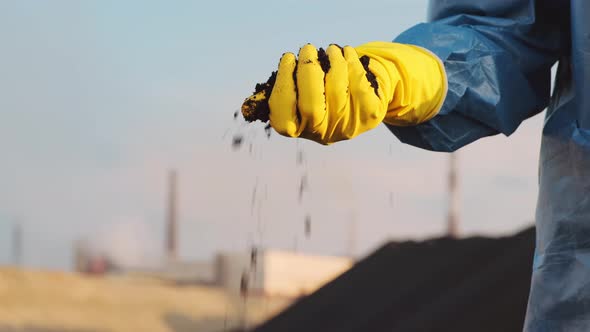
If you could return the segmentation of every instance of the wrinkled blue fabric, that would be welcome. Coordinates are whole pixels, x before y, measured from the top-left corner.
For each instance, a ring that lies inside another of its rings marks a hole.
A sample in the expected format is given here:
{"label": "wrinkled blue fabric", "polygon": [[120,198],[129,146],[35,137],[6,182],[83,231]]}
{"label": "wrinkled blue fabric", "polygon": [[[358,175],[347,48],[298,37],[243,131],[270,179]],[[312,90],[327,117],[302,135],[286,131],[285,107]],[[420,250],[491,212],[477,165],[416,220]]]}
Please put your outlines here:
{"label": "wrinkled blue fabric", "polygon": [[[539,194],[536,215],[537,237],[529,302],[524,327],[524,331],[590,331],[590,0],[439,0],[431,2],[429,23],[419,24],[402,33],[395,41],[421,46],[432,51],[443,61],[447,75],[449,88],[443,107],[437,116],[425,123],[412,127],[387,127],[403,142],[433,151],[453,151],[480,138],[501,133],[507,135],[513,133],[523,120],[547,108],[542,138],[539,174]],[[555,62],[559,62],[554,91],[550,91],[550,69]]]}

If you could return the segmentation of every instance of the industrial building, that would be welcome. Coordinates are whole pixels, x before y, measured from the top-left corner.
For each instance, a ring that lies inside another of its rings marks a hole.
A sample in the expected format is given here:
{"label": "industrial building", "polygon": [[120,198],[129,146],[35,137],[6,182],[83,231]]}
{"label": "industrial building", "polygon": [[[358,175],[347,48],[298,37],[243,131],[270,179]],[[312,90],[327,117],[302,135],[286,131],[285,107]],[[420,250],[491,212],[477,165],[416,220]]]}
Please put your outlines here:
{"label": "industrial building", "polygon": [[353,260],[347,257],[309,255],[285,251],[273,250],[254,250],[248,255],[237,253],[222,253],[218,255],[215,263],[217,271],[217,284],[233,292],[239,292],[256,295],[290,297],[294,298],[309,294],[347,270],[354,264]]}

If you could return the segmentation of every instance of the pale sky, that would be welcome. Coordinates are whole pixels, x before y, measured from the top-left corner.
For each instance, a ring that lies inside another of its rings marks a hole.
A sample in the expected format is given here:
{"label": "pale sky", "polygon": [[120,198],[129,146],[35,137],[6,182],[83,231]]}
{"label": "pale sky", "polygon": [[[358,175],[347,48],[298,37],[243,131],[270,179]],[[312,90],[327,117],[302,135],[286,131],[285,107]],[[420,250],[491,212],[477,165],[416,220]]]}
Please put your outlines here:
{"label": "pale sky", "polygon": [[[180,255],[187,259],[209,259],[217,250],[243,250],[252,244],[324,254],[366,254],[387,239],[422,238],[442,233],[446,214],[447,155],[425,151],[402,144],[383,126],[352,140],[326,147],[310,142],[280,137],[274,133],[268,141],[261,125],[243,125],[233,120],[233,113],[258,82],[265,81],[283,52],[296,50],[308,41],[319,47],[332,43],[356,45],[373,40],[390,40],[405,29],[425,20],[426,0],[316,2],[312,1],[101,1],[25,1],[0,2],[0,143],[0,264],[10,263],[10,231],[14,220],[23,220],[25,248],[24,264],[32,267],[70,269],[72,241],[87,236],[126,262],[156,261],[161,255],[165,211],[166,173],[170,167],[179,171]],[[485,138],[461,150],[462,230],[464,234],[507,234],[532,223],[537,192],[537,167],[542,115],[525,122],[512,137]],[[240,151],[231,149],[231,135],[237,132],[251,137]],[[306,172],[310,189],[298,200],[299,180]],[[304,218],[308,213],[312,220],[311,238],[304,236]],[[296,166],[297,148],[305,151],[306,165]],[[254,186],[257,194],[252,206]]]}

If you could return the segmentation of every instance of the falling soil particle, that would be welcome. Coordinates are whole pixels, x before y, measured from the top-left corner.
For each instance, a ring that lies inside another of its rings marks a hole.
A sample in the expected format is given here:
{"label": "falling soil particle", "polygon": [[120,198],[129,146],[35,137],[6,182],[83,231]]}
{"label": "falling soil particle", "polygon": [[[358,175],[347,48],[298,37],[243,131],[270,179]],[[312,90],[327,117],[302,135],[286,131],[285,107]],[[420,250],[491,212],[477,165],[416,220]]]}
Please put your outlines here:
{"label": "falling soil particle", "polygon": [[249,280],[248,273],[245,271],[244,271],[241,276],[240,285],[240,295],[245,298],[247,296],[249,285]]}
{"label": "falling soil particle", "polygon": [[270,124],[267,124],[264,129],[266,134],[267,138],[270,138],[271,134],[271,128],[272,128]]}
{"label": "falling soil particle", "polygon": [[251,213],[253,213],[256,201],[257,191],[257,186],[258,184],[256,183],[253,190],[251,198]]}
{"label": "falling soil particle", "polygon": [[305,231],[305,235],[308,239],[310,237],[311,233],[311,216],[306,214],[304,227]]}
{"label": "falling soil particle", "polygon": [[233,115],[234,119],[237,119],[239,112],[240,111],[236,110]]}
{"label": "falling soil particle", "polygon": [[236,149],[240,148],[243,142],[243,136],[239,135],[234,135],[232,139],[232,146],[235,150]]}
{"label": "falling soil particle", "polygon": [[297,151],[296,160],[296,165],[302,165],[304,161],[304,154],[303,150],[299,150]]}
{"label": "falling soil particle", "polygon": [[250,262],[251,268],[255,270],[256,269],[257,261],[257,255],[258,251],[256,247],[252,247],[251,249],[251,253]]}
{"label": "falling soil particle", "polygon": [[304,175],[301,177],[299,189],[299,193],[298,198],[299,196],[299,201],[301,204],[302,200],[304,191],[307,189],[307,175]]}
{"label": "falling soil particle", "polygon": [[360,58],[360,62],[361,62],[366,72],[366,77],[370,84],[374,89],[376,95],[378,96],[378,83],[375,75],[370,71],[369,66],[370,58],[365,55]]}

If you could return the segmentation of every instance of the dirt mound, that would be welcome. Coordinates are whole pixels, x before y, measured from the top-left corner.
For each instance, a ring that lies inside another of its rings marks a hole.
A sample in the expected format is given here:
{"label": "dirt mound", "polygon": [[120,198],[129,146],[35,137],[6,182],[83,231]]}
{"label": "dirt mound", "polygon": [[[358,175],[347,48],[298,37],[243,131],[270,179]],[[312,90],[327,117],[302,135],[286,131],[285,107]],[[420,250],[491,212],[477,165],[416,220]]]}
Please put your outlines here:
{"label": "dirt mound", "polygon": [[535,232],[532,228],[510,237],[500,238],[473,237],[459,240],[444,238],[421,242],[388,243],[358,263],[350,270],[308,297],[302,299],[278,315],[257,328],[255,332],[322,331],[384,331],[455,331],[501,331],[506,332],[522,330],[529,291]]}

